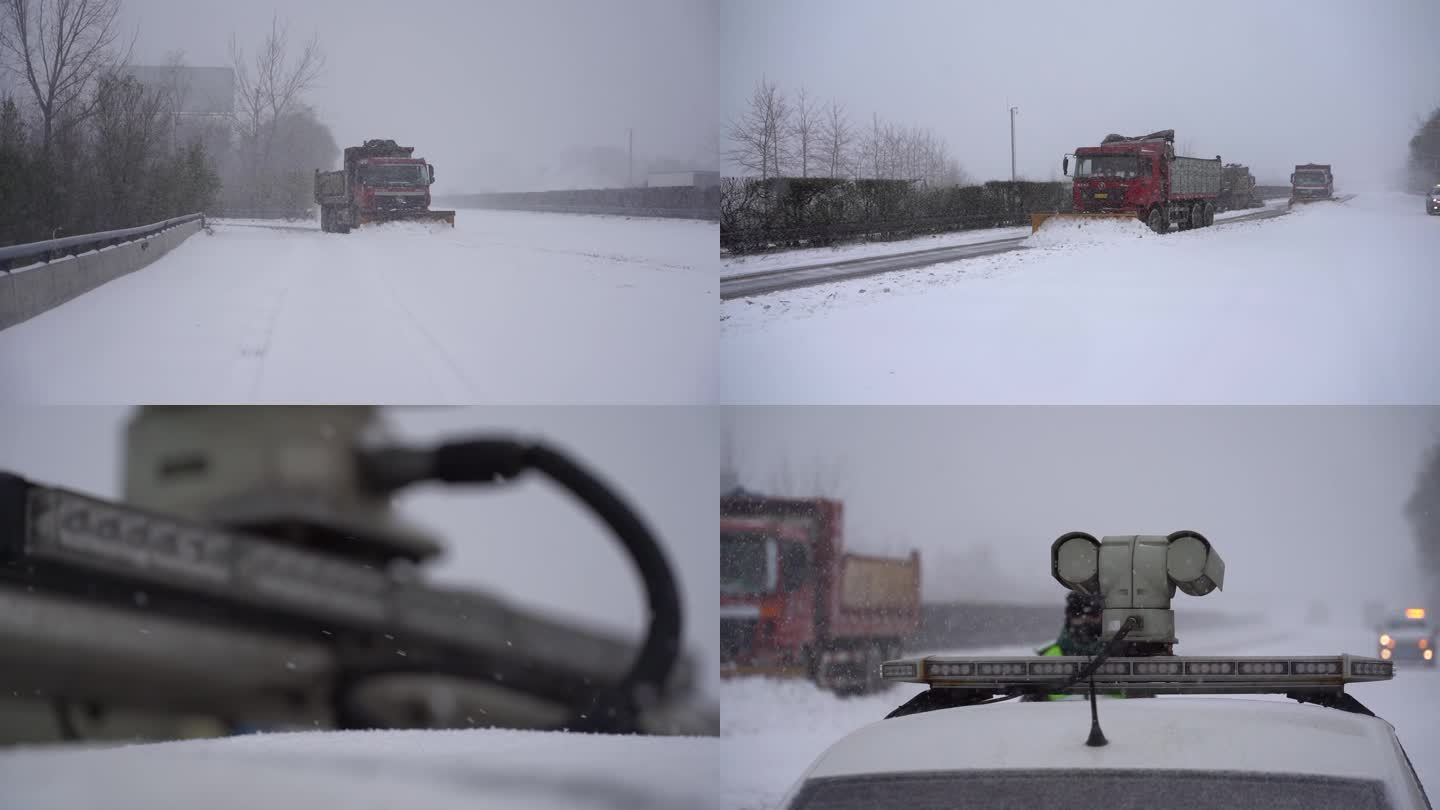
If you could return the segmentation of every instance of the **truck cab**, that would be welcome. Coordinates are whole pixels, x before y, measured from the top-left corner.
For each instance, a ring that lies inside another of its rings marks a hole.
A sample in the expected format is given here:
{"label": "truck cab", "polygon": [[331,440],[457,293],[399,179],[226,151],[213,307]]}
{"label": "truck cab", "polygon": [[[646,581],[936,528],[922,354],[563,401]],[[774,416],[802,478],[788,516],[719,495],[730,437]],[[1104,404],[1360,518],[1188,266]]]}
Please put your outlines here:
{"label": "truck cab", "polygon": [[758,672],[807,677],[809,668],[803,652],[816,642],[816,573],[811,535],[816,521],[800,516],[769,515],[748,517],[730,516],[721,521],[721,652],[723,664],[735,673]]}
{"label": "truck cab", "polygon": [[721,672],[728,676],[750,674],[808,678],[823,688],[845,695],[872,692],[889,686],[879,675],[879,662],[896,653],[920,625],[920,565],[918,552],[899,559],[844,552],[842,503],[822,498],[783,498],[736,492],[721,499]]}
{"label": "truck cab", "polygon": [[1334,179],[1330,164],[1298,164],[1291,176],[1292,191],[1291,198],[1292,202],[1304,202],[1333,199],[1334,193]]}

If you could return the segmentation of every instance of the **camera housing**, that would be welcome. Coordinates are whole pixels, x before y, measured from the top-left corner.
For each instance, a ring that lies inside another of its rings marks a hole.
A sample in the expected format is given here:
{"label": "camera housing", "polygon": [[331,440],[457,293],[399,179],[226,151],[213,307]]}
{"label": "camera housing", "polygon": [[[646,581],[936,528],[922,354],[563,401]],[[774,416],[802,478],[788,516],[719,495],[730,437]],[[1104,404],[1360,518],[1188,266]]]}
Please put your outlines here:
{"label": "camera housing", "polygon": [[1207,539],[1197,531],[1183,530],[1167,535],[1141,535],[1107,536],[1100,540],[1084,532],[1070,532],[1056,539],[1052,545],[1052,577],[1069,590],[1102,596],[1104,603],[1102,637],[1108,642],[1128,619],[1134,617],[1139,624],[1126,637],[1133,644],[1171,645],[1177,642],[1171,601],[1177,589],[1191,596],[1202,596],[1223,587],[1224,562]]}

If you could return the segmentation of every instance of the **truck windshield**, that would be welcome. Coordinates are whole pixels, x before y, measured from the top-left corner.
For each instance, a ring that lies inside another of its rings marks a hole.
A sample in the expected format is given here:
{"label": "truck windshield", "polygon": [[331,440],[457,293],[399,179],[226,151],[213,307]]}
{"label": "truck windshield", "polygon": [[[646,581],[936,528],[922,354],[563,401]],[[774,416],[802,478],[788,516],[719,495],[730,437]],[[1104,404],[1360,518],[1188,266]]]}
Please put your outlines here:
{"label": "truck windshield", "polygon": [[424,185],[424,166],[419,164],[400,164],[398,165],[373,165],[361,167],[359,171],[359,176],[362,183],[372,186],[409,186]]}
{"label": "truck windshield", "polygon": [[1131,155],[1107,155],[1103,156],[1095,156],[1077,157],[1074,178],[1101,177],[1133,178],[1141,175],[1141,162],[1138,157]]}
{"label": "truck windshield", "polygon": [[1297,172],[1295,178],[1296,185],[1324,185],[1327,180],[1323,172]]}
{"label": "truck windshield", "polygon": [[735,595],[746,595],[772,592],[777,584],[777,543],[771,535],[753,532],[722,532],[721,545],[720,577],[722,594]]}

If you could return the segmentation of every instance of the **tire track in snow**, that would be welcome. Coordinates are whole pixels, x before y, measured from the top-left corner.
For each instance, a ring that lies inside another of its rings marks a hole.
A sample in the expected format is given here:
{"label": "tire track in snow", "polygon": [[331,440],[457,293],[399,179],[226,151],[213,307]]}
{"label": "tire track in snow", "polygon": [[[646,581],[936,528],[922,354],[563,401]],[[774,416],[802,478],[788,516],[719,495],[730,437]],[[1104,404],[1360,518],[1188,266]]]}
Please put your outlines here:
{"label": "tire track in snow", "polygon": [[428,342],[436,354],[448,367],[458,381],[467,396],[475,396],[476,387],[462,368],[445,347],[404,302],[386,276],[388,271],[380,268],[373,268],[373,276],[378,284],[388,292],[393,306],[405,316],[406,323]]}

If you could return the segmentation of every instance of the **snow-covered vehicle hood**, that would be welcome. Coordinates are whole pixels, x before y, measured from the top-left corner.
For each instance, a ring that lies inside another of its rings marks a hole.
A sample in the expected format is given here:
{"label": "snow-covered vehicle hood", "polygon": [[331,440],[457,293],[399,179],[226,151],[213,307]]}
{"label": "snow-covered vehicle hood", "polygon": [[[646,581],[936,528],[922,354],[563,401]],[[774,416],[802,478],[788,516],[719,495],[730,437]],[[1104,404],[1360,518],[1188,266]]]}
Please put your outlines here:
{"label": "snow-covered vehicle hood", "polygon": [[658,810],[719,807],[714,788],[719,749],[717,738],[614,736],[525,731],[443,731],[324,732],[263,735],[100,748],[53,747],[18,749],[0,754],[0,776],[6,810],[154,810],[204,808],[211,810],[309,810],[322,805],[352,810],[406,807],[434,810],[496,808],[511,810]]}

